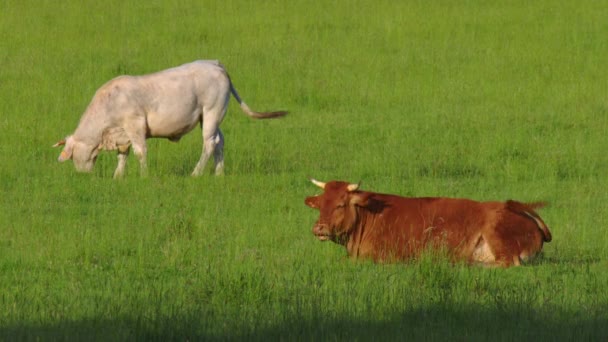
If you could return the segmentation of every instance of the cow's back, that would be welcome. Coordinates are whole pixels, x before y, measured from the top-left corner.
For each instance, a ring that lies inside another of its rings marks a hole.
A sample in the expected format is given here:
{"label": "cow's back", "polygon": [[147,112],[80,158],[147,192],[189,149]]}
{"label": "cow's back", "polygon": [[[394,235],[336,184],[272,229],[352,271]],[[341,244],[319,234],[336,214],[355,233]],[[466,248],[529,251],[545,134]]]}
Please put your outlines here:
{"label": "cow's back", "polygon": [[132,97],[139,101],[142,114],[146,117],[148,137],[165,137],[173,140],[177,140],[203,121],[203,115],[210,114],[215,117],[209,119],[221,122],[224,114],[229,94],[230,81],[223,67],[216,61],[197,61],[147,75],[136,77],[137,85],[137,93]]}
{"label": "cow's back", "polygon": [[200,60],[178,66],[146,75],[137,76],[140,86],[148,93],[160,96],[164,93],[168,93],[175,96],[180,91],[182,96],[193,93],[202,96],[207,92],[213,91],[214,95],[219,92],[226,95],[229,84],[229,80],[226,72],[222,65],[217,61],[213,60]]}
{"label": "cow's back", "polygon": [[445,246],[454,256],[465,257],[474,247],[474,240],[480,236],[484,230],[489,230],[498,218],[501,205],[498,201],[483,203],[466,199],[440,198],[408,198],[391,195],[378,194],[373,198],[381,204],[382,209],[374,213],[370,213],[373,217],[367,219],[368,225],[367,241],[363,241],[364,250],[368,251],[373,254],[375,259],[405,259],[418,255],[427,248],[432,247]]}

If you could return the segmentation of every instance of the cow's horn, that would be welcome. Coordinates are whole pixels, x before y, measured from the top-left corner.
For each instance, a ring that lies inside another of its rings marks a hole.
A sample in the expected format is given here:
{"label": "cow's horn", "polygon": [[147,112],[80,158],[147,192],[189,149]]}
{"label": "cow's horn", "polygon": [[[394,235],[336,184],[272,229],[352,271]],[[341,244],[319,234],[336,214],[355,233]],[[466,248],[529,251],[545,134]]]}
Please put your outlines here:
{"label": "cow's horn", "polygon": [[354,183],[347,185],[347,190],[348,192],[352,192],[358,190],[358,189],[360,185],[360,183],[354,184]]}
{"label": "cow's horn", "polygon": [[66,141],[64,140],[60,140],[60,141],[53,145],[52,147],[56,147],[60,146],[65,145]]}
{"label": "cow's horn", "polygon": [[312,178],[309,178],[310,181],[314,184],[322,189],[324,189],[326,185],[326,183],[324,182],[319,181]]}

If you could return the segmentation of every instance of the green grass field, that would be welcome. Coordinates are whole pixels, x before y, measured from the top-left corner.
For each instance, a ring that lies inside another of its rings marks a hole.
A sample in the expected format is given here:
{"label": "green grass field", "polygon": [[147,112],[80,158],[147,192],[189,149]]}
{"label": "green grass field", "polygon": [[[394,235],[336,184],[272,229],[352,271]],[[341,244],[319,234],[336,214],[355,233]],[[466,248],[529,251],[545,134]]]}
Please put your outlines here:
{"label": "green grass field", "polygon": [[[6,0],[0,6],[0,340],[199,340],[203,339],[294,340],[457,340],[466,341],[559,340],[604,341],[608,339],[608,154],[608,7],[603,1],[321,1],[54,1]],[[304,198],[319,192],[305,177],[362,181],[362,189],[411,196],[445,196],[489,200],[549,201],[551,205],[540,212],[554,234],[540,261],[520,268],[490,269],[453,265],[431,255],[407,264],[382,265],[345,260],[345,249],[333,243],[319,243],[310,231],[319,213],[304,205]],[[189,177],[201,151],[200,129],[196,129],[178,143],[149,139],[148,178],[139,178],[136,158],[130,156],[125,180],[111,180],[117,157],[112,153],[101,154],[93,174],[77,174],[72,164],[55,161],[61,151],[50,146],[73,131],[96,89],[115,75],[149,73],[198,59],[220,59],[226,67],[242,97],[254,110],[290,110],[285,119],[254,121],[242,114],[233,99],[222,127],[225,136],[226,176]]]}

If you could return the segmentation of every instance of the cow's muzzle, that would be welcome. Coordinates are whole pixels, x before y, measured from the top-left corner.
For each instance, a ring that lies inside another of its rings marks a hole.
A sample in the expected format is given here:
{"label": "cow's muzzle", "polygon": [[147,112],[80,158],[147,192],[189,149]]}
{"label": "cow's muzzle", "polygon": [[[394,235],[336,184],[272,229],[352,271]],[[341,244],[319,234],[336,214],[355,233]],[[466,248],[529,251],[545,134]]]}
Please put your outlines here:
{"label": "cow's muzzle", "polygon": [[318,223],[313,226],[312,233],[321,241],[326,241],[331,239],[331,234],[330,234],[328,225],[324,224],[320,224]]}

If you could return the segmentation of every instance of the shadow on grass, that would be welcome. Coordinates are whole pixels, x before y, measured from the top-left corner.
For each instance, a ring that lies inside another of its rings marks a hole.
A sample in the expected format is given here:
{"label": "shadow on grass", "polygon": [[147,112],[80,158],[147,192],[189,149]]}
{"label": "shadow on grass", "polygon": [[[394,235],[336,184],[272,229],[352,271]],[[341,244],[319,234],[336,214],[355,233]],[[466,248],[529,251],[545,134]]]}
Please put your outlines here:
{"label": "shadow on grass", "polygon": [[548,340],[552,341],[567,340],[608,341],[608,315],[602,314],[608,311],[608,306],[587,315],[584,310],[573,312],[562,312],[553,309],[540,313],[524,309],[492,310],[470,307],[432,307],[390,315],[385,319],[325,319],[318,317],[305,321],[296,316],[280,322],[269,323],[265,328],[254,327],[244,328],[241,323],[227,322],[221,327],[209,327],[209,320],[197,315],[191,315],[181,318],[170,318],[153,321],[146,321],[129,319],[112,321],[101,321],[89,320],[77,322],[66,322],[49,326],[16,326],[0,328],[0,340],[73,340],[104,341],[143,340],[147,341],[194,340],[416,340],[458,340],[475,341]]}

